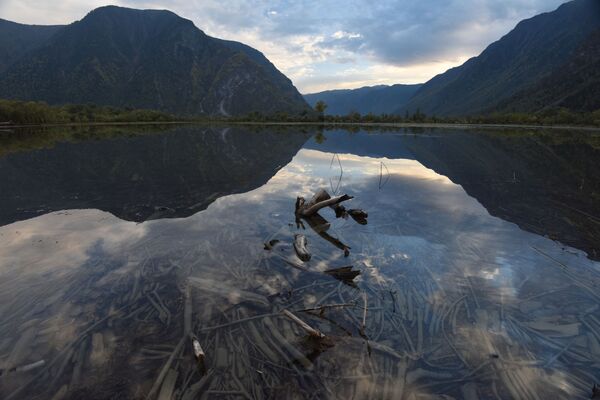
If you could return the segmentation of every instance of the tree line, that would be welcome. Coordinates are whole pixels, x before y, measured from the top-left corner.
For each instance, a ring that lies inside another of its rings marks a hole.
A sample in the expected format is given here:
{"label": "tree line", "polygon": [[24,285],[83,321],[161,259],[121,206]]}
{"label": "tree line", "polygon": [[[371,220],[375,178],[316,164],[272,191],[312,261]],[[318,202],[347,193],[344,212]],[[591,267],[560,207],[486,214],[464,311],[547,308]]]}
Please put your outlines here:
{"label": "tree line", "polygon": [[0,100],[0,123],[8,123],[18,125],[45,124],[82,123],[149,122],[170,122],[178,119],[174,116],[161,112],[151,110],[125,109],[90,104],[86,105],[73,105],[51,106],[43,102],[4,100]]}
{"label": "tree line", "polygon": [[334,124],[342,123],[351,124],[393,124],[397,123],[438,124],[492,124],[515,125],[536,125],[551,126],[555,125],[600,126],[600,110],[593,112],[577,112],[562,108],[545,110],[537,113],[493,113],[485,115],[460,117],[439,117],[426,115],[419,110],[402,115],[390,114],[364,114],[354,111],[344,115],[326,115],[327,104],[321,101],[317,102],[313,111],[306,110],[299,114],[280,112],[273,114],[263,114],[259,112],[252,112],[245,115],[232,117],[198,116],[178,116],[158,111],[93,105],[73,105],[51,106],[43,102],[0,100],[0,124],[10,123],[16,125],[48,124],[91,123],[174,122],[178,121],[195,122],[242,122],[311,123]]}
{"label": "tree line", "polygon": [[327,104],[319,100],[315,105],[314,112],[298,116],[292,116],[285,113],[279,113],[272,115],[263,115],[254,112],[236,119],[240,120],[262,122],[320,122],[328,124],[347,123],[367,124],[371,123],[392,124],[396,123],[451,124],[491,124],[514,125],[541,125],[545,126],[562,125],[589,126],[600,126],[600,110],[592,112],[578,112],[563,108],[553,108],[534,113],[492,113],[481,115],[458,117],[438,117],[434,115],[427,115],[418,109],[412,113],[406,112],[402,115],[394,114],[361,114],[356,111],[352,111],[345,115],[334,115],[326,114]]}

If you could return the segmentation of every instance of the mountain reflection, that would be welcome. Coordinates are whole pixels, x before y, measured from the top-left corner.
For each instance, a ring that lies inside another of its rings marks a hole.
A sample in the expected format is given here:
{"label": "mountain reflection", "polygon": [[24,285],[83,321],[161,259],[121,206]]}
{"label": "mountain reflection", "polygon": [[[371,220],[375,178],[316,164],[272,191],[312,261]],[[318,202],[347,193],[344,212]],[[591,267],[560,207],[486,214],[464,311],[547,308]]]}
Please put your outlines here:
{"label": "mountain reflection", "polygon": [[[539,230],[564,232],[558,223],[571,215],[552,205],[564,197],[570,207],[590,215],[589,226],[597,212],[585,196],[595,196],[589,158],[597,155],[593,142],[555,136],[548,142],[541,136],[441,131],[373,134],[324,131],[318,143],[303,133],[188,127],[140,135],[82,138],[7,152],[2,159],[2,210],[5,222],[17,221],[0,227],[0,398],[37,398],[212,398],[348,398],[586,398],[599,371],[598,302],[600,264],[584,257],[582,252],[489,214],[507,208],[507,219],[525,227],[532,211]],[[295,224],[294,204],[298,195],[308,198],[321,189],[354,197],[343,205],[368,212],[368,224],[361,225],[327,207],[320,210],[330,236]],[[312,342],[282,311],[288,310],[325,335],[327,340]],[[295,256],[293,244],[297,234],[305,235],[312,258],[304,263]],[[190,339],[193,334],[206,352],[206,369],[199,370]],[[324,272],[342,268],[358,271],[350,285]],[[576,243],[594,243],[590,231],[573,229]],[[331,243],[331,237],[352,249],[346,254]],[[586,179],[581,190],[568,181],[574,176]],[[273,239],[278,245],[263,249]]]}
{"label": "mountain reflection", "polygon": [[160,132],[147,132],[142,135],[128,135],[125,129],[121,135],[77,142],[58,142],[51,148],[17,151],[0,157],[0,226],[57,210],[94,208],[109,212],[124,220],[139,222],[151,219],[186,217],[204,209],[217,198],[225,195],[249,191],[264,184],[295,155],[309,136],[297,130],[286,130],[284,134],[271,130],[252,131],[241,128],[211,128],[183,127]]}
{"label": "mountain reflection", "polygon": [[517,224],[522,229],[557,240],[567,245],[586,251],[591,259],[600,260],[600,175],[596,172],[600,162],[600,136],[597,132],[505,130],[464,131],[451,129],[420,129],[416,131],[408,129],[399,134],[381,133],[359,133],[350,135],[342,131],[327,132],[325,141],[321,144],[311,141],[306,146],[310,148],[375,157],[413,159],[463,187],[468,194],[478,200],[492,215]]}
{"label": "mountain reflection", "polygon": [[[286,129],[279,132],[272,129],[180,127],[134,135],[125,130],[106,138],[99,134],[89,141],[84,134],[70,134],[78,138],[76,142],[59,140],[50,147],[45,146],[55,135],[60,139],[64,133],[50,135],[35,133],[40,139],[32,145],[11,142],[11,135],[2,137],[3,152],[0,160],[0,226],[57,210],[94,208],[109,212],[124,220],[139,222],[157,219],[186,217],[204,209],[216,199],[224,195],[249,191],[264,184],[282,167],[287,164],[308,139],[308,134],[298,129]],[[600,178],[596,172],[600,159],[600,137],[596,134],[588,132],[486,130],[479,132],[442,129],[408,129],[399,132],[353,133],[329,131],[306,143],[305,147],[333,153],[348,153],[375,158],[413,159],[462,186],[469,195],[477,199],[492,215],[517,224],[522,229],[558,240],[566,245],[585,250],[591,259],[600,259]],[[23,134],[13,136],[21,140]]]}
{"label": "mountain reflection", "polygon": [[[98,210],[72,210],[55,212],[0,227],[0,337],[1,398],[145,398],[155,387],[179,393],[180,398],[239,398],[283,398],[289,394],[299,399],[426,398],[532,398],[585,399],[598,370],[597,316],[600,265],[545,237],[519,229],[516,225],[494,217],[462,187],[413,159],[355,155],[348,147],[362,136],[328,135],[328,152],[304,147],[265,184],[253,190],[216,199],[206,210],[181,219],[161,218],[140,225]],[[352,248],[348,257],[311,229],[295,226],[294,203],[297,195],[309,195],[322,188],[334,193],[339,181],[339,192],[354,196],[347,206],[369,211],[369,223],[362,226],[349,219],[335,218],[335,210],[322,209],[322,216],[330,221],[330,232]],[[289,309],[327,336],[327,346],[316,346],[280,311]],[[290,267],[290,260],[296,263],[292,242],[298,233],[306,235],[312,258],[299,269]],[[361,272],[351,286],[321,272],[350,265]],[[188,337],[192,332],[206,350],[206,375],[199,373]],[[319,313],[306,312],[318,306],[346,305]],[[46,363],[31,371],[11,372],[14,367],[37,365]],[[274,250],[263,250],[264,241],[279,240]],[[345,141],[336,153],[335,140]]]}

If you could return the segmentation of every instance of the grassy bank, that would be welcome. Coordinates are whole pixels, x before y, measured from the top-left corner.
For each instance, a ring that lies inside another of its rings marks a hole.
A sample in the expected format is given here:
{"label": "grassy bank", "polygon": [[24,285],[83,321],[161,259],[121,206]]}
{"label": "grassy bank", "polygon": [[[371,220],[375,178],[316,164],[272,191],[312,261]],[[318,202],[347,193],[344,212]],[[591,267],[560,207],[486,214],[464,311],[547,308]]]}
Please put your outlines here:
{"label": "grassy bank", "polygon": [[151,110],[128,109],[91,105],[75,105],[51,106],[42,102],[30,102],[6,100],[0,100],[0,123],[7,125],[36,125],[82,123],[155,122],[168,122],[177,120],[176,117],[165,113]]}
{"label": "grassy bank", "polygon": [[111,124],[200,122],[205,123],[293,124],[327,125],[400,126],[490,126],[555,127],[600,127],[600,111],[583,113],[560,109],[548,110],[535,114],[516,113],[492,114],[481,116],[439,118],[418,112],[411,115],[406,114],[402,116],[389,114],[376,115],[372,114],[362,115],[356,112],[345,115],[319,115],[315,113],[300,115],[290,115],[286,113],[279,113],[271,115],[264,115],[254,112],[246,115],[234,117],[202,116],[179,116],[152,110],[129,109],[92,105],[73,105],[51,106],[42,102],[31,102],[8,100],[0,100],[0,129],[4,126],[43,125]]}

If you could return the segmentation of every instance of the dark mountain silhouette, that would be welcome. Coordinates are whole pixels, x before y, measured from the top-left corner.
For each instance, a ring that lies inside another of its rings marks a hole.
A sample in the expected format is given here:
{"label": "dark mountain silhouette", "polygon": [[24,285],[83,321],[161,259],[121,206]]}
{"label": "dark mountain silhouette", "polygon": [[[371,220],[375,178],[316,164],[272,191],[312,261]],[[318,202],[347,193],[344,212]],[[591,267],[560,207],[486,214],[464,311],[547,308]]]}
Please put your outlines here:
{"label": "dark mountain silhouette", "polygon": [[404,85],[398,84],[390,86],[383,85],[356,89],[331,90],[322,92],[304,95],[305,100],[312,106],[322,99],[327,105],[326,114],[335,115],[346,115],[352,112],[358,112],[362,114],[391,114],[399,108],[406,104],[421,86],[420,84],[410,85]]}
{"label": "dark mountain silhouette", "polygon": [[[51,104],[82,103],[161,110],[177,114],[212,115],[237,115],[255,111],[267,114],[281,111],[296,114],[308,111],[308,106],[289,79],[275,68],[261,53],[240,43],[216,39],[206,35],[191,22],[169,11],[138,10],[109,6],[96,9],[79,21],[57,30],[41,45],[39,36],[29,41],[32,48],[7,66],[0,76],[0,97],[12,99],[41,100]],[[21,35],[15,35],[0,51],[7,51],[19,40],[28,41]]]}
{"label": "dark mountain silhouette", "polygon": [[539,112],[549,109],[564,108],[575,111],[588,112],[600,110],[600,29],[587,39],[579,48],[569,61],[536,84],[516,94],[498,107],[499,111],[512,112]]}
{"label": "dark mountain silhouette", "polygon": [[0,19],[0,73],[24,55],[40,46],[50,38],[55,33],[63,27],[61,26],[51,26],[25,25],[16,23],[2,19]]}

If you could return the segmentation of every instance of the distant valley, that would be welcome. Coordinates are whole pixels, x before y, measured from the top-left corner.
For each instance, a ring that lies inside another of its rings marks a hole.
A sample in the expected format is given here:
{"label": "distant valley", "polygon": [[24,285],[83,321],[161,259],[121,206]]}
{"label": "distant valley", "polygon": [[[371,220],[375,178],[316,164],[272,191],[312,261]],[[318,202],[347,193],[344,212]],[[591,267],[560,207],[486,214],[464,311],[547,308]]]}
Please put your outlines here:
{"label": "distant valley", "polygon": [[326,114],[335,115],[345,115],[351,112],[359,112],[362,114],[374,113],[372,114],[392,114],[398,109],[404,106],[414,95],[419,90],[422,85],[418,84],[412,85],[403,85],[399,84],[390,86],[384,85],[354,89],[349,89],[333,90],[303,95],[307,102],[313,107],[319,101],[324,101],[327,105]]}
{"label": "distant valley", "polygon": [[341,115],[354,111],[364,114],[372,112],[377,114],[386,113],[402,115],[418,112],[431,116],[446,117],[485,115],[495,113],[537,113],[561,107],[576,112],[588,112],[600,109],[600,21],[600,2],[595,0],[575,0],[564,4],[555,11],[539,15],[521,22],[509,33],[485,49],[479,56],[472,58],[462,65],[436,76],[422,85],[407,85],[381,86],[351,90],[335,90],[305,95],[305,99],[312,105],[321,100],[328,104],[326,114]]}

